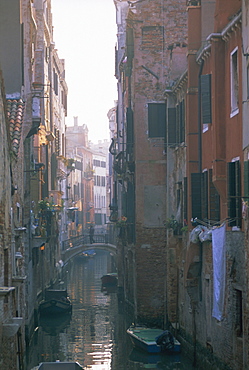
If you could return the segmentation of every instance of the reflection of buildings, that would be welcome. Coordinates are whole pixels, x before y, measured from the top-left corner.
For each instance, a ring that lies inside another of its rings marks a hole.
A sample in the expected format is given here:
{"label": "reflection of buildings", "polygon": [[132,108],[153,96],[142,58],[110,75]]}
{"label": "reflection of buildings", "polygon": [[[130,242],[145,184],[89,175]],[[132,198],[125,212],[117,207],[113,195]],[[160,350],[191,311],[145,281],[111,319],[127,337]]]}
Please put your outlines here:
{"label": "reflection of buildings", "polygon": [[[105,296],[101,291],[101,277],[108,271],[107,267],[110,262],[110,258],[109,253],[103,252],[98,252],[94,258],[90,259],[87,263],[83,263],[79,260],[73,264],[69,273],[69,280],[68,287],[73,304],[73,319],[70,327],[68,331],[69,345],[68,351],[73,354],[72,358],[85,366],[89,365],[100,365],[102,362],[102,368],[111,363],[113,335],[114,329],[115,316],[117,309],[116,295]],[[80,279],[75,280],[74,276],[80,276]]]}

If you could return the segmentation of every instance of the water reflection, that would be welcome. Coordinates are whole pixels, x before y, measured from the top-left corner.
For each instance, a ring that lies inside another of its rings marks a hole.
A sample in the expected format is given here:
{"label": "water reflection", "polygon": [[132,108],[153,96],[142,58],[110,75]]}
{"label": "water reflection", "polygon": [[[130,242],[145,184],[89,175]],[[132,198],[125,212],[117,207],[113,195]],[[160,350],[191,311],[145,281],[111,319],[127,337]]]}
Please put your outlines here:
{"label": "water reflection", "polygon": [[69,267],[65,279],[69,296],[73,305],[72,315],[59,318],[42,319],[33,339],[32,344],[27,352],[27,370],[31,369],[41,362],[50,361],[76,361],[86,370],[119,370],[158,369],[192,369],[191,363],[179,356],[149,355],[133,348],[125,329],[130,326],[132,318],[128,318],[124,313],[123,306],[118,300],[117,286],[102,286],[101,277],[107,273],[116,271],[114,261],[110,254],[106,252],[96,252],[93,258],[75,258]]}

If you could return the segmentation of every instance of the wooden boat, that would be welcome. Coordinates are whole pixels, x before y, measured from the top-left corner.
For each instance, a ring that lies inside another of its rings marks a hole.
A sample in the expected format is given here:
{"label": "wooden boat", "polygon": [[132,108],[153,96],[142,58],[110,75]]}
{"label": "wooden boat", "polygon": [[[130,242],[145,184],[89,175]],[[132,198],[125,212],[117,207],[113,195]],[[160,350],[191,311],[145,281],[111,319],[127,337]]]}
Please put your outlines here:
{"label": "wooden boat", "polygon": [[105,275],[104,274],[101,278],[102,284],[102,286],[116,286],[117,284],[117,273],[109,273]]}
{"label": "wooden boat", "polygon": [[77,362],[63,362],[58,361],[54,362],[44,362],[39,364],[39,366],[34,368],[33,370],[83,370],[83,367]]}
{"label": "wooden boat", "polygon": [[72,309],[72,305],[68,297],[67,292],[64,288],[64,290],[51,289],[47,289],[45,292],[45,299],[40,303],[39,307],[39,311],[40,315],[51,315],[64,314],[71,313]]}
{"label": "wooden boat", "polygon": [[70,326],[71,318],[72,320],[72,316],[71,312],[66,314],[60,315],[40,315],[39,320],[39,325],[42,329],[43,331],[47,333],[51,336],[55,336],[62,332],[67,328]]}
{"label": "wooden boat", "polygon": [[161,352],[172,353],[179,353],[181,348],[180,342],[175,338],[173,336],[169,331],[164,331],[160,329],[155,329],[149,328],[142,326],[132,326],[126,330],[134,346],[143,350],[149,353],[157,353]]}

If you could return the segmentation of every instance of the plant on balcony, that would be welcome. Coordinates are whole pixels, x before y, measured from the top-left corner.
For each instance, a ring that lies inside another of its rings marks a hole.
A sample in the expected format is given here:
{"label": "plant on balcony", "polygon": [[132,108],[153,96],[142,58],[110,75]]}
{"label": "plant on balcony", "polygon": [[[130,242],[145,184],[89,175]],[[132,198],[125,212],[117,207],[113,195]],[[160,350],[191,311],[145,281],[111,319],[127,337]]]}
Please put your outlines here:
{"label": "plant on balcony", "polygon": [[127,226],[127,217],[123,216],[122,215],[121,219],[118,219],[116,223],[116,226],[121,228]]}
{"label": "plant on balcony", "polygon": [[45,200],[40,200],[38,203],[38,211],[52,210],[51,209],[51,204],[48,199],[48,198],[43,199]]}
{"label": "plant on balcony", "polygon": [[165,221],[164,226],[165,224],[166,229],[172,229],[174,231],[178,229],[180,225],[179,226],[179,222],[175,219],[173,215],[172,214],[171,218],[169,218]]}
{"label": "plant on balcony", "polygon": [[123,244],[125,244],[127,240],[127,217],[123,216],[122,215],[121,219],[118,219],[115,225],[115,227],[119,229],[118,236],[122,241]]}

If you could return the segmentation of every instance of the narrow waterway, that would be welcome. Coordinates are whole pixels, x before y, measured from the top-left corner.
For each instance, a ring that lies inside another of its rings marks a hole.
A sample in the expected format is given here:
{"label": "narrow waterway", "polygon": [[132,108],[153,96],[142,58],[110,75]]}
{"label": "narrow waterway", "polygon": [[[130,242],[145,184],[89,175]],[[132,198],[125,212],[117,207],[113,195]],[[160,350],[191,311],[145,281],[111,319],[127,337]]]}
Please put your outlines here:
{"label": "narrow waterway", "polygon": [[101,370],[119,370],[156,369],[192,369],[191,362],[181,355],[174,356],[164,355],[148,355],[133,348],[126,331],[131,322],[118,300],[117,291],[108,292],[102,288],[101,277],[105,274],[115,270],[113,257],[107,252],[97,252],[95,256],[86,260],[79,257],[75,258],[68,266],[65,281],[73,306],[72,316],[65,318],[40,319],[39,326],[34,334],[31,344],[27,353],[27,370],[31,369],[42,362],[53,361],[77,361],[84,369]]}

